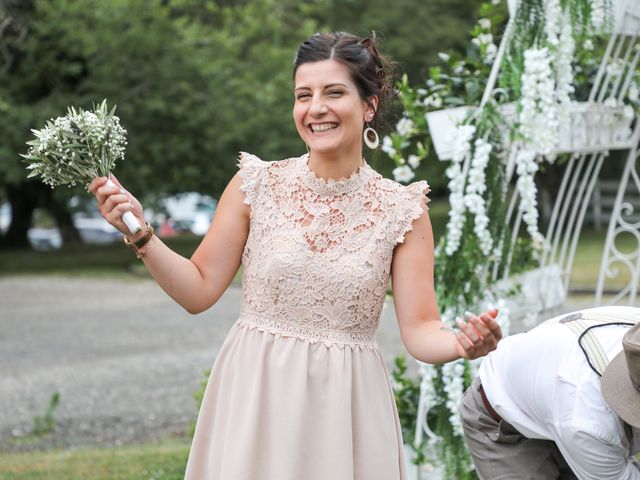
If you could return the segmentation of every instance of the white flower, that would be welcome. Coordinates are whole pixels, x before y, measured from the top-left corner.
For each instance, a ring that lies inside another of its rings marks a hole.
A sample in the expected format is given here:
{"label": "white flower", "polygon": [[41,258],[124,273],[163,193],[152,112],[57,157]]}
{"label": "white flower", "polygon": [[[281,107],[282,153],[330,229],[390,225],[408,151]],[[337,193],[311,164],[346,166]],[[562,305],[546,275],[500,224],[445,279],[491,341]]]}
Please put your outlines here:
{"label": "white flower", "polygon": [[618,103],[615,97],[609,97],[603,102],[604,106],[605,106],[609,108],[613,108],[617,107]]}
{"label": "white flower", "polygon": [[395,168],[392,172],[396,181],[399,182],[406,183],[412,180],[415,176],[413,170],[407,165],[403,165]]}
{"label": "white flower", "polygon": [[409,136],[413,132],[414,126],[413,121],[405,117],[402,117],[396,125],[396,130],[400,135],[405,136]]}
{"label": "white flower", "polygon": [[411,167],[413,169],[415,169],[419,167],[420,163],[420,158],[416,155],[409,155],[407,162]]}
{"label": "white flower", "polygon": [[544,26],[545,33],[547,37],[547,41],[553,46],[557,46],[559,42],[559,32],[560,28],[559,23],[562,17],[562,11],[560,3],[560,0],[544,0],[544,5],[545,9],[544,18],[545,23]]}
{"label": "white flower", "polygon": [[520,132],[528,144],[539,153],[546,154],[552,151],[557,144],[559,127],[558,116],[558,105],[555,97],[554,80],[551,68],[551,61],[548,50],[544,48],[540,49],[531,48],[524,52],[525,62],[525,68],[521,78],[522,86],[522,91],[520,103],[521,111],[519,115],[520,127]]}
{"label": "white flower", "polygon": [[591,39],[586,39],[582,44],[583,48],[588,51],[592,51],[594,47],[593,43]]}
{"label": "white flower", "polygon": [[436,93],[433,94],[425,98],[423,104],[425,106],[432,106],[435,108],[441,108],[442,106],[442,98]]}
{"label": "white flower", "polygon": [[607,64],[606,70],[609,75],[616,77],[622,75],[625,69],[625,62],[621,59],[616,59],[608,65]]}
{"label": "white flower", "polygon": [[449,420],[452,426],[453,433],[458,436],[463,437],[463,432],[462,427],[458,413],[458,408],[464,392],[464,376],[465,364],[463,358],[458,360],[442,365],[442,379],[444,386],[444,390],[447,394],[446,406],[451,413]]}
{"label": "white flower", "polygon": [[563,106],[557,109],[558,121],[558,125],[565,125],[569,123],[568,105],[571,101],[570,95],[574,92],[573,81],[574,77],[573,72],[572,63],[575,51],[575,45],[570,17],[565,13],[563,24],[559,38],[559,44],[557,49],[555,61],[556,75],[556,99]]}
{"label": "white flower", "polygon": [[491,0],[492,5],[498,5],[500,4],[502,0]]}
{"label": "white flower", "polygon": [[604,24],[605,16],[605,7],[604,2],[607,0],[592,0],[591,5],[591,22],[596,31],[600,31]]}
{"label": "white flower", "polygon": [[489,64],[493,62],[497,53],[497,47],[495,44],[491,43],[492,44],[487,45],[484,57],[483,59],[484,63]]}
{"label": "white flower", "polygon": [[464,160],[470,155],[471,149],[471,140],[476,131],[474,125],[459,125],[452,133],[448,140],[452,145],[452,156],[451,165],[446,169],[446,174],[449,179],[448,187],[450,191],[449,200],[450,205],[449,218],[446,230],[447,232],[445,253],[449,256],[456,252],[459,247],[462,234],[465,218],[464,188],[465,182],[461,165]]}
{"label": "white flower", "polygon": [[629,105],[625,105],[623,112],[623,116],[626,120],[630,120],[634,118],[635,114],[634,108]]}
{"label": "white flower", "polygon": [[630,84],[630,86],[628,92],[628,97],[630,101],[635,103],[638,102],[639,96],[639,91],[638,86],[635,81]]}
{"label": "white flower", "polygon": [[444,62],[448,62],[450,58],[450,55],[446,53],[442,52],[438,52],[438,57]]}
{"label": "white flower", "polygon": [[477,236],[480,243],[480,247],[484,255],[490,255],[493,244],[493,241],[488,230],[489,220],[486,211],[485,201],[482,195],[486,189],[486,183],[485,170],[488,163],[492,146],[483,139],[480,138],[475,141],[475,148],[467,178],[468,182],[466,188],[464,199],[464,204],[467,210],[475,214],[474,232]]}
{"label": "white flower", "polygon": [[537,191],[534,180],[534,176],[539,167],[536,161],[536,155],[535,151],[527,149],[521,149],[516,156],[516,171],[519,177],[516,183],[516,187],[521,198],[519,207],[523,214],[523,218],[527,226],[527,230],[534,243],[534,247],[538,247],[543,245],[544,239],[539,231],[537,222],[538,218],[537,201],[536,197]]}
{"label": "white flower", "polygon": [[477,36],[477,37],[472,39],[472,43],[478,46],[486,45],[494,43],[493,42],[493,37],[491,33],[482,33]]}
{"label": "white flower", "polygon": [[395,156],[397,153],[393,145],[392,139],[388,136],[385,136],[382,143],[381,150],[388,154],[387,155],[391,156]]}
{"label": "white flower", "polygon": [[491,21],[487,18],[482,18],[478,20],[478,23],[481,28],[485,30],[489,30],[491,27]]}

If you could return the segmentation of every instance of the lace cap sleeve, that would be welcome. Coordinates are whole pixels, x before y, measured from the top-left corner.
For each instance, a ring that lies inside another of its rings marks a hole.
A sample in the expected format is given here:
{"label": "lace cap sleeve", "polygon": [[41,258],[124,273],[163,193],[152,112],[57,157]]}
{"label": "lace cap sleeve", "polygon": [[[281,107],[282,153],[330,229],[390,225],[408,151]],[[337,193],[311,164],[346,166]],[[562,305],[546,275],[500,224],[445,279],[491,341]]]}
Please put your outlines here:
{"label": "lace cap sleeve", "polygon": [[253,205],[258,195],[261,175],[268,163],[260,159],[256,156],[245,152],[240,152],[238,163],[239,170],[242,180],[242,185],[240,189],[245,193],[244,203],[248,205]]}
{"label": "lace cap sleeve", "polygon": [[406,233],[413,229],[413,222],[421,216],[424,211],[428,210],[428,204],[431,200],[426,196],[430,192],[430,188],[427,182],[423,180],[411,184],[402,188],[397,203],[395,229],[392,230],[394,246],[404,242]]}

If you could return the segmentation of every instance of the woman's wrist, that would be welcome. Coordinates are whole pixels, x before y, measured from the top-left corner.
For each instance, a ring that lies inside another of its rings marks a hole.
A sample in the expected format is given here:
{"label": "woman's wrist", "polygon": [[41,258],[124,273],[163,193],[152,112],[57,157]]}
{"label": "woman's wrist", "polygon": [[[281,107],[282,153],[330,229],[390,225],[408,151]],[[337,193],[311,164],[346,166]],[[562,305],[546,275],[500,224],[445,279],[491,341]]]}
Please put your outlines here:
{"label": "woman's wrist", "polygon": [[154,230],[152,226],[147,222],[144,228],[133,237],[126,235],[123,236],[123,240],[126,245],[133,250],[137,257],[137,258],[141,258],[145,255],[146,247],[154,235]]}

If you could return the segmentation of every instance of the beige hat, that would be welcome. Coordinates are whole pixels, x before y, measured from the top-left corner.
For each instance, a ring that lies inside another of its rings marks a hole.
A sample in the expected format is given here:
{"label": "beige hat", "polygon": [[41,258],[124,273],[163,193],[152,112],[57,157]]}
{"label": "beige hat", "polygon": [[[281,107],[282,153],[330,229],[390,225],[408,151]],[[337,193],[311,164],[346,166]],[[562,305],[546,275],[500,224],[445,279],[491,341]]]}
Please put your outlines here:
{"label": "beige hat", "polygon": [[601,389],[604,399],[614,412],[627,423],[633,427],[640,428],[640,322],[626,332],[622,340],[623,350],[609,364],[603,374],[601,381]]}

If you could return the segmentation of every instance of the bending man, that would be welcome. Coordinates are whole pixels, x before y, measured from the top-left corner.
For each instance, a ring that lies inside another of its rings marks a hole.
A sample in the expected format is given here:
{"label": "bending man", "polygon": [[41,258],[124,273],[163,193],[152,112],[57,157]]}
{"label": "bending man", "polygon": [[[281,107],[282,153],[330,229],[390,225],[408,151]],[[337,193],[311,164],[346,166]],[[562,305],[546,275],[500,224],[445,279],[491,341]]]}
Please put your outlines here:
{"label": "bending man", "polygon": [[626,307],[599,307],[553,318],[526,333],[514,335],[503,340],[482,363],[479,374],[465,394],[459,407],[466,441],[481,479],[582,479],[597,480],[640,479],[640,465],[632,455],[640,451],[640,322],[640,308]]}

